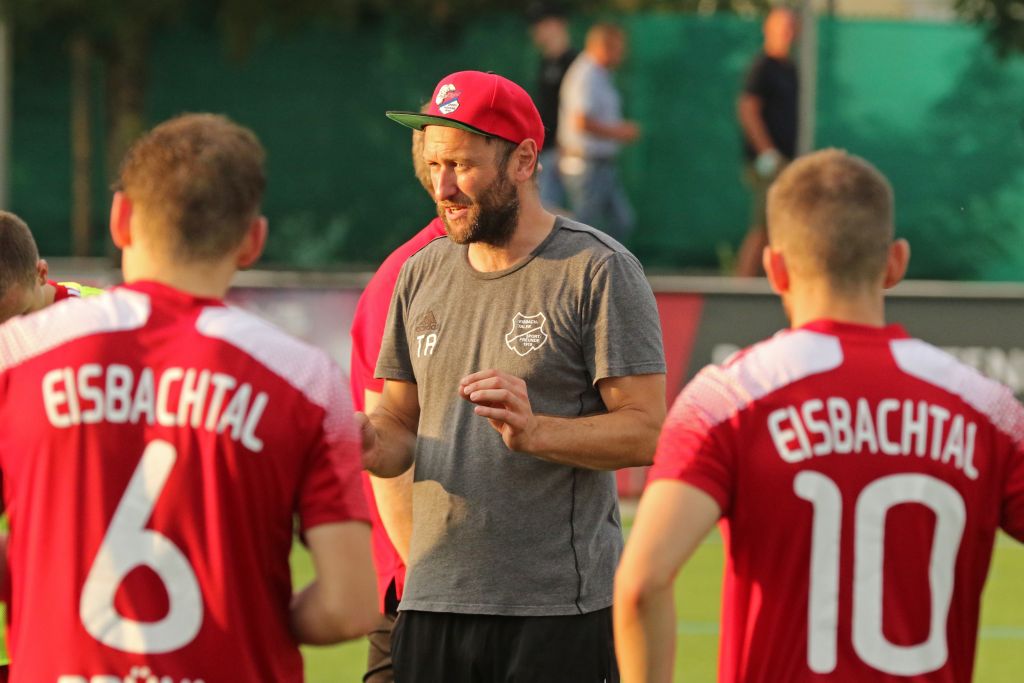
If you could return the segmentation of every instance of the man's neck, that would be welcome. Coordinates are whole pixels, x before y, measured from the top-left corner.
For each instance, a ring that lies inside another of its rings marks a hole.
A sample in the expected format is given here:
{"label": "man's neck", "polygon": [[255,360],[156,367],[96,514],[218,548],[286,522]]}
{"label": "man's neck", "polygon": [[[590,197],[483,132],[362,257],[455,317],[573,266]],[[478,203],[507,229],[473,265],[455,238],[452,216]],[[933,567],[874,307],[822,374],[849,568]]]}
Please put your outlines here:
{"label": "man's neck", "polygon": [[508,243],[501,246],[497,246],[476,242],[470,244],[468,248],[468,257],[470,265],[479,272],[494,272],[510,268],[528,256],[547,238],[554,226],[555,217],[538,205],[533,210],[521,212],[514,233]]}
{"label": "man's neck", "polygon": [[786,297],[785,303],[792,327],[796,328],[817,320],[826,319],[840,322],[880,327],[885,325],[884,304],[884,293],[881,288],[852,292],[838,292],[823,283],[806,283],[798,288],[794,288]]}
{"label": "man's neck", "polygon": [[123,265],[124,282],[129,284],[138,281],[154,281],[195,296],[205,298],[224,299],[237,268],[231,261],[187,263],[168,263],[152,261],[136,265],[126,258]]}

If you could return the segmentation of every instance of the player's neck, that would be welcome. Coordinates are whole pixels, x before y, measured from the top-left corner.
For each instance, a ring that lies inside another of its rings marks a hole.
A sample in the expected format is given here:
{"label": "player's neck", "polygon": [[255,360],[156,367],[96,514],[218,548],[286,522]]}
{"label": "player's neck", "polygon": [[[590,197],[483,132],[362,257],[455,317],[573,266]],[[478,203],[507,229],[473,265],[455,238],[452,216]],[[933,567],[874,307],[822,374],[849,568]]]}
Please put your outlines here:
{"label": "player's neck", "polygon": [[510,268],[531,254],[550,234],[554,224],[554,216],[543,209],[538,202],[535,206],[531,203],[524,202],[514,233],[507,244],[500,246],[495,246],[477,242],[469,244],[468,255],[470,265],[479,272],[494,272]]}
{"label": "player's neck", "polygon": [[817,320],[827,319],[840,322],[880,327],[885,325],[884,296],[881,289],[852,292],[837,292],[826,284],[816,283],[810,283],[794,288],[788,293],[785,303],[792,327],[796,328]]}
{"label": "player's neck", "polygon": [[168,263],[160,261],[153,261],[137,264],[127,259],[122,263],[125,283],[140,281],[153,281],[192,295],[204,298],[223,299],[227,292],[237,269],[231,261],[180,263]]}

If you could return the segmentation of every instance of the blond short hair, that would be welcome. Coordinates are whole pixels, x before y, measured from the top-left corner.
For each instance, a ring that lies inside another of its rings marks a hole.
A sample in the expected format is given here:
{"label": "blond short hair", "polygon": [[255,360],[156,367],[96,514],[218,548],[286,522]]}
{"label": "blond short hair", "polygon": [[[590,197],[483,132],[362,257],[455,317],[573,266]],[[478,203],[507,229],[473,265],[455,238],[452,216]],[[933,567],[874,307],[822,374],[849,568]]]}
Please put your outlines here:
{"label": "blond short hair", "polygon": [[797,159],[783,171],[768,191],[767,222],[770,245],[782,250],[795,274],[810,277],[823,277],[834,287],[844,290],[855,289],[874,283],[885,269],[888,251],[894,237],[894,204],[893,191],[885,176],[866,160],[837,149],[826,149]]}
{"label": "blond short hair", "polygon": [[265,153],[254,133],[223,116],[208,114],[186,114],[162,123],[137,141],[128,152],[121,167],[120,187],[148,222],[144,228],[176,255],[188,261],[209,261],[222,258],[241,243],[252,221],[258,214],[266,184],[264,167]]}

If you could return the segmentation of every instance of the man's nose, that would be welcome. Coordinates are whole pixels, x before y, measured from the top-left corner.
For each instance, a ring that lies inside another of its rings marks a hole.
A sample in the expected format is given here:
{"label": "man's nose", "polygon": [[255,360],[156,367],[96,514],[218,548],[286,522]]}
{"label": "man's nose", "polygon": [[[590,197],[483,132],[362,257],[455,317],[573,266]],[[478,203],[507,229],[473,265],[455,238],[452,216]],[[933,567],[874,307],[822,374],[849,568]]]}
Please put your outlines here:
{"label": "man's nose", "polygon": [[442,167],[435,176],[434,183],[435,201],[443,201],[457,195],[457,188],[456,175],[453,168]]}

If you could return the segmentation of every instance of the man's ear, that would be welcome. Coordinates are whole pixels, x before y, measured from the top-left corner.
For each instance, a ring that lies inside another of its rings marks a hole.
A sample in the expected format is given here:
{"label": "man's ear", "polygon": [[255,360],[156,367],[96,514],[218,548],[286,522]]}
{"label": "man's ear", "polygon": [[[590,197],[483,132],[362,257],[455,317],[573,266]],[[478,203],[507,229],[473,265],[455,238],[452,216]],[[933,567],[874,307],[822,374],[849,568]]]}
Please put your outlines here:
{"label": "man's ear", "polygon": [[511,172],[512,177],[518,182],[524,182],[530,179],[534,174],[537,169],[539,154],[536,141],[529,138],[519,144],[512,156],[511,162],[513,165]]}
{"label": "man's ear", "polygon": [[268,234],[268,222],[265,216],[257,216],[251,222],[237,254],[236,261],[238,267],[242,269],[250,267],[259,259],[264,249]]}
{"label": "man's ear", "polygon": [[885,289],[889,289],[899,283],[905,275],[907,270],[910,258],[910,246],[907,240],[902,238],[894,241],[889,247],[887,258],[885,274],[883,285]]}
{"label": "man's ear", "polygon": [[133,208],[131,201],[122,191],[114,192],[111,208],[110,223],[110,231],[113,242],[117,248],[122,249],[131,245],[132,239],[130,227]]}
{"label": "man's ear", "polygon": [[776,249],[769,245],[764,247],[762,255],[762,261],[763,267],[772,290],[777,294],[781,295],[787,293],[790,288],[790,278],[785,257],[781,250]]}
{"label": "man's ear", "polygon": [[48,265],[47,261],[43,259],[38,259],[36,266],[36,277],[38,285],[45,285],[48,281]]}

